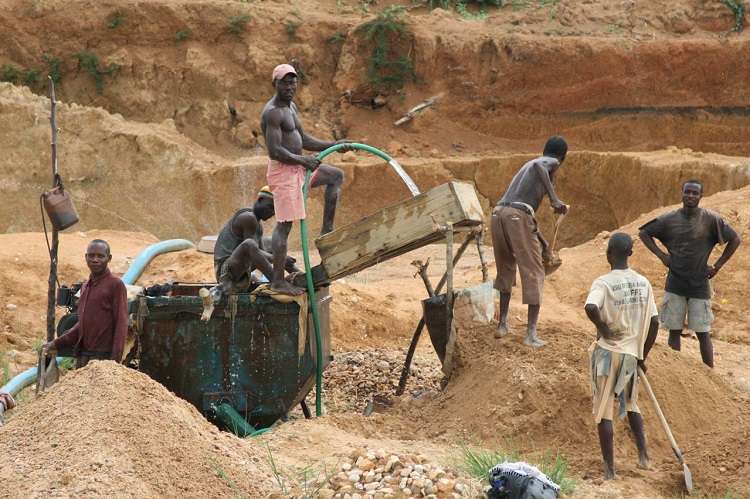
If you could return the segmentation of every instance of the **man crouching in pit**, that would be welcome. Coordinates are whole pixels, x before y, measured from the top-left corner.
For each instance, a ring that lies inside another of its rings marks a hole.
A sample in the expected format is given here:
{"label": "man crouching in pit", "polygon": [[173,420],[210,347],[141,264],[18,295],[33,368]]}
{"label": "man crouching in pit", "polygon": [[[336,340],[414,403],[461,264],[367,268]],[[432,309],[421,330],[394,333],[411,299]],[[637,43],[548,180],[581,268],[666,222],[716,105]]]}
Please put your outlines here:
{"label": "man crouching in pit", "polygon": [[[251,280],[251,273],[257,268],[271,281],[273,274],[273,255],[263,248],[263,230],[261,222],[270,219],[275,213],[273,193],[267,185],[259,191],[257,199],[252,207],[242,208],[235,212],[219,233],[214,250],[214,266],[218,285],[210,291],[214,302],[218,302],[222,295],[249,291]],[[285,269],[289,272],[298,272],[294,258],[287,255]]]}
{"label": "man crouching in pit", "polygon": [[598,431],[605,472],[605,479],[615,478],[613,439],[613,422],[615,398],[619,403],[618,417],[623,418],[627,411],[628,421],[635,438],[639,454],[639,467],[647,468],[649,464],[642,417],[637,405],[638,387],[638,365],[645,371],[645,360],[656,338],[658,330],[658,314],[653,295],[653,290],[648,280],[628,267],[628,259],[632,252],[633,243],[631,237],[623,233],[615,233],[610,238],[606,255],[611,268],[610,272],[596,279],[593,283],[586,301],[585,311],[589,319],[597,328],[597,339],[589,350],[590,357],[594,420],[598,425]]}

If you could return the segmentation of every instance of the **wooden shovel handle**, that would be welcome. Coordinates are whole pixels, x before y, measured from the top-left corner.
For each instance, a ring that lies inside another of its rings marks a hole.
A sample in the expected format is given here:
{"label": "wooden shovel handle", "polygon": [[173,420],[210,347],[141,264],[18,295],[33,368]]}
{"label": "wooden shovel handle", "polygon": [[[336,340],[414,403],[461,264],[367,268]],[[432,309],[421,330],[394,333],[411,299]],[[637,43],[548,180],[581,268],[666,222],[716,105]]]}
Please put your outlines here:
{"label": "wooden shovel handle", "polygon": [[558,234],[559,228],[562,222],[566,215],[566,213],[563,213],[558,216],[555,223],[554,231],[552,241],[550,245],[550,251],[554,251]]}
{"label": "wooden shovel handle", "polygon": [[649,396],[654,406],[661,424],[667,435],[673,450],[673,451],[680,462],[683,463],[684,461],[682,453],[674,437],[663,413],[647,378],[641,367],[638,367],[638,373]]}

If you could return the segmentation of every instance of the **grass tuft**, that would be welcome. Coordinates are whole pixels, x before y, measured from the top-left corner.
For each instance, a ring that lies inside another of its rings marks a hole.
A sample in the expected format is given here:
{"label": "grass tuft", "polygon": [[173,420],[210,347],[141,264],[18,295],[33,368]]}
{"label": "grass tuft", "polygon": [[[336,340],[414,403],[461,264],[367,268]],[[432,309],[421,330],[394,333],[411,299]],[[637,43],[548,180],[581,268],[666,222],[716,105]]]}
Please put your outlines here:
{"label": "grass tuft", "polygon": [[[515,450],[507,451],[502,450],[492,451],[471,448],[467,446],[461,446],[461,468],[470,475],[484,482],[487,481],[489,470],[496,465],[507,461],[512,462],[523,460],[519,452]],[[524,460],[537,467],[554,482],[560,486],[562,493],[567,494],[572,493],[575,489],[575,480],[568,477],[568,464],[566,458],[560,454],[545,453],[541,460],[536,461]]]}
{"label": "grass tuft", "polygon": [[117,12],[112,15],[107,23],[107,27],[110,29],[115,29],[119,27],[123,24],[125,20],[125,16],[118,12]]}
{"label": "grass tuft", "polygon": [[393,90],[402,88],[407,80],[416,80],[413,64],[407,54],[400,50],[398,42],[404,40],[410,41],[413,36],[410,30],[402,18],[406,8],[400,6],[391,6],[380,12],[375,18],[360,25],[355,30],[355,34],[373,46],[368,63],[368,78],[371,84],[381,90]]}
{"label": "grass tuft", "polygon": [[113,63],[109,64],[106,68],[102,68],[97,55],[91,52],[82,51],[76,54],[75,55],[78,60],[79,66],[81,69],[88,73],[94,78],[96,87],[97,93],[101,94],[103,92],[104,84],[104,76],[110,76],[115,74],[121,67],[117,64]]}
{"label": "grass tuft", "polygon": [[239,36],[246,30],[247,24],[251,19],[251,16],[245,14],[243,15],[231,16],[228,20],[228,26],[227,28],[230,33]]}

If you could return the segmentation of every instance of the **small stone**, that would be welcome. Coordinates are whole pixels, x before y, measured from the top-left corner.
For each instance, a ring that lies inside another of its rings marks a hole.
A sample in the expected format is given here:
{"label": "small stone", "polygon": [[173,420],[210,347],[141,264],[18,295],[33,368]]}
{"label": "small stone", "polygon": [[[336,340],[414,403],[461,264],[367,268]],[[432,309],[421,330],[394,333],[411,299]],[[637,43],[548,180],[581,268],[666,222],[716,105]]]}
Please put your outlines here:
{"label": "small stone", "polygon": [[17,305],[16,305],[12,303],[8,303],[6,306],[6,309],[10,311],[15,310],[17,309]]}
{"label": "small stone", "polygon": [[414,478],[414,479],[412,483],[412,488],[421,489],[425,487],[425,480],[422,478]]}
{"label": "small stone", "polygon": [[349,471],[352,469],[352,465],[349,463],[345,463],[341,465],[341,470],[345,472]]}
{"label": "small stone", "polygon": [[372,470],[375,466],[372,460],[365,458],[359,457],[361,458],[358,458],[355,464],[357,468],[362,469],[360,470],[367,471]]}
{"label": "small stone", "polygon": [[317,493],[317,497],[320,499],[331,499],[335,496],[335,491],[331,489],[327,488],[321,488]]}
{"label": "small stone", "polygon": [[410,466],[408,466],[400,470],[400,476],[405,477],[409,477],[412,472],[412,467]]}
{"label": "small stone", "polygon": [[462,495],[466,493],[467,489],[466,485],[463,484],[459,482],[456,482],[454,486],[454,490],[460,494]]}
{"label": "small stone", "polygon": [[393,455],[389,457],[389,458],[383,471],[390,472],[400,464],[400,460],[397,456]]}
{"label": "small stone", "polygon": [[414,471],[420,474],[424,473],[425,468],[424,467],[423,465],[419,464],[418,464],[414,466]]}
{"label": "small stone", "polygon": [[455,485],[456,484],[452,481],[448,479],[444,478],[440,478],[437,482],[437,490],[440,492],[448,492],[453,490]]}
{"label": "small stone", "polygon": [[408,479],[406,478],[402,478],[399,483],[399,487],[403,492],[403,489],[407,488],[408,484]]}
{"label": "small stone", "polygon": [[727,468],[722,466],[723,467],[719,467],[719,471],[722,473],[725,473],[727,470]]}
{"label": "small stone", "polygon": [[411,496],[412,494],[411,488],[403,487],[401,489],[401,493],[405,496]]}
{"label": "small stone", "polygon": [[359,482],[359,481],[361,477],[361,473],[357,470],[350,473],[349,472],[348,479],[349,481],[354,483]]}
{"label": "small stone", "polygon": [[372,482],[370,483],[366,483],[364,487],[365,490],[368,491],[373,491],[377,489],[381,486],[379,482]]}
{"label": "small stone", "polygon": [[394,493],[392,488],[385,487],[381,489],[380,490],[379,492],[386,496],[393,495]]}
{"label": "small stone", "polygon": [[369,483],[375,481],[376,474],[372,471],[366,471],[362,478],[364,483]]}
{"label": "small stone", "polygon": [[384,371],[389,371],[390,369],[390,365],[387,361],[383,360],[379,361],[378,361],[376,365],[379,370]]}

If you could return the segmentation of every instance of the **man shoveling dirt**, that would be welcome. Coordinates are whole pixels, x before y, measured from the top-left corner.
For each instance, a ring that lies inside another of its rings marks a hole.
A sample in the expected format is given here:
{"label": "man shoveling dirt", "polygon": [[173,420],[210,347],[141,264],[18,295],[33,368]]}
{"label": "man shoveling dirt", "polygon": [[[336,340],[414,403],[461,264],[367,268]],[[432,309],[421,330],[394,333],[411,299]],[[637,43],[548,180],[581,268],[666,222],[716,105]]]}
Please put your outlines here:
{"label": "man shoveling dirt", "polygon": [[537,325],[545,276],[544,259],[552,259],[549,245],[538,230],[535,214],[544,196],[548,195],[555,213],[567,213],[568,206],[558,198],[553,185],[555,174],[564,161],[567,153],[567,144],[562,137],[555,136],[548,139],[542,156],[526,163],[514,177],[505,193],[498,202],[492,213],[491,231],[497,271],[495,287],[500,293],[500,319],[495,337],[502,337],[509,333],[508,314],[512,288],[515,284],[517,265],[520,270],[522,285],[522,302],[528,306],[528,316],[527,335],[523,343],[533,347],[541,347],[546,343],[537,337]]}
{"label": "man shoveling dirt", "polygon": [[109,245],[105,240],[95,239],[90,242],[86,250],[85,259],[91,274],[81,289],[79,305],[79,321],[60,337],[43,345],[45,354],[53,352],[60,348],[73,348],[77,368],[85,366],[89,361],[110,359],[120,363],[127,335],[128,319],[127,292],[124,283],[109,271],[108,265],[112,258]]}
{"label": "man shoveling dirt", "polygon": [[645,370],[645,360],[656,338],[658,330],[658,316],[651,285],[647,279],[629,268],[628,259],[632,252],[632,239],[625,233],[615,233],[610,238],[606,255],[612,271],[594,280],[586,301],[585,311],[589,319],[597,328],[597,340],[590,348],[591,379],[594,402],[593,407],[594,420],[598,425],[598,432],[605,470],[605,479],[615,478],[613,436],[614,399],[619,400],[619,418],[624,417],[627,411],[628,421],[635,438],[639,453],[639,466],[647,468],[649,464],[643,422],[637,403],[639,381],[637,371],[638,364]]}
{"label": "man shoveling dirt", "polygon": [[[271,289],[278,292],[295,295],[302,294],[303,290],[294,286],[284,279],[287,251],[287,240],[294,221],[304,219],[306,215],[302,190],[307,169],[313,172],[310,187],[326,186],[322,234],[332,231],[335,212],[344,176],[343,171],[332,166],[323,164],[314,156],[302,155],[303,150],[322,151],[336,144],[350,142],[343,139],[335,142],[322,141],[306,134],[298,117],[298,111],[293,99],[296,93],[298,81],[296,70],[290,64],[281,64],[273,70],[272,81],[277,93],[264,107],[261,118],[261,127],[269,153],[267,180],[274,193],[277,224],[272,235],[273,269]],[[345,152],[349,150],[346,146],[338,151]]]}
{"label": "man shoveling dirt", "polygon": [[[702,361],[713,368],[713,347],[710,336],[711,325],[714,317],[711,308],[711,289],[709,280],[713,278],[734,253],[740,244],[740,238],[733,228],[717,214],[698,207],[703,194],[703,184],[697,180],[689,180],[683,184],[683,208],[665,214],[640,227],[640,237],[646,247],[660,259],[669,270],[665,284],[665,290],[660,317],[663,327],[669,330],[668,343],[672,349],[679,351],[682,331],[687,317],[688,328],[695,332],[699,340]],[[723,253],[712,267],[707,263],[714,245],[728,243]],[[654,238],[658,239],[666,248],[668,253],[664,253],[655,243]]]}

